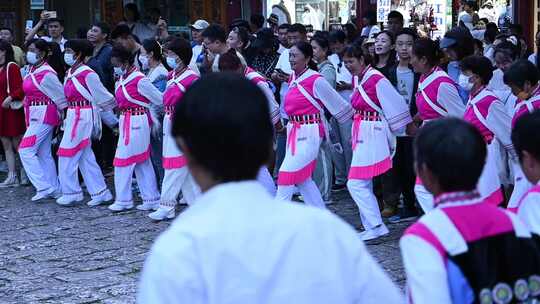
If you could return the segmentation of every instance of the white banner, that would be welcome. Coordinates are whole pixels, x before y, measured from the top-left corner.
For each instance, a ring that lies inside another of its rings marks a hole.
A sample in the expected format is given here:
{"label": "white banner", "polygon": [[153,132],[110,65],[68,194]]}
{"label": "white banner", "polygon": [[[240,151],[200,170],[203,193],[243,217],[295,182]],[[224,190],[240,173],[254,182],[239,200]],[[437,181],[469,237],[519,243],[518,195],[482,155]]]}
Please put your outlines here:
{"label": "white banner", "polygon": [[377,22],[386,22],[389,11],[390,13],[391,7],[391,0],[377,0]]}

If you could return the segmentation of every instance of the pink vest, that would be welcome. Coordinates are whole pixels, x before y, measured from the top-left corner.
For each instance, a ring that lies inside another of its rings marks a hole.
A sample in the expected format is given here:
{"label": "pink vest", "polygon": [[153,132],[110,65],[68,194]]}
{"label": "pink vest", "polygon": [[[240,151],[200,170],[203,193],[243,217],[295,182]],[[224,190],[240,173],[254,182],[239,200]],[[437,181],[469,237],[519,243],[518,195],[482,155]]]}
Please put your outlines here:
{"label": "pink vest", "polygon": [[[65,84],[64,87],[64,93],[68,102],[74,102],[87,101],[78,91],[73,83],[72,79],[67,79]],[[90,91],[86,82],[86,79],[87,75],[94,72],[88,70],[80,73],[75,76],[74,76],[79,82],[86,90]]]}
{"label": "pink vest", "polygon": [[512,129],[515,125],[515,124],[519,118],[528,113],[532,113],[535,110],[540,109],[540,85],[533,94],[534,95],[527,100],[528,101],[517,100],[517,102],[515,106],[515,111],[512,120]]}
{"label": "pink vest", "polygon": [[[23,81],[23,90],[25,95],[24,104],[26,117],[26,121],[27,125],[29,124],[28,117],[30,116],[29,111],[31,111],[30,106],[31,102],[48,102],[46,112],[43,123],[55,126],[60,123],[60,119],[58,111],[55,103],[45,94],[38,89],[34,84],[31,76],[27,75]],[[56,76],[56,73],[52,71],[52,67],[51,70],[45,70],[34,74],[35,79],[40,85],[44,78],[47,74],[52,73]],[[35,69],[33,66],[30,71],[32,73]],[[45,63],[44,62],[44,66],[49,64]]]}
{"label": "pink vest", "polygon": [[508,210],[514,213],[517,213],[523,202],[528,195],[532,193],[540,193],[540,185],[535,185],[525,193],[519,201],[517,205],[513,208],[508,208]]}
{"label": "pink vest", "polygon": [[[351,103],[353,107],[356,111],[376,112],[378,111],[368,104],[364,99],[356,86],[361,85],[361,89],[363,89],[366,94],[371,100],[374,103],[381,109],[381,105],[377,95],[376,87],[379,81],[385,77],[381,73],[370,67],[367,67],[362,77],[359,81],[353,81],[354,85],[354,89],[351,98]],[[364,77],[369,77],[365,81]],[[369,73],[369,75],[365,74]]]}
{"label": "pink vest", "polygon": [[[163,96],[163,100],[164,106],[175,106],[181,99],[185,93],[181,90],[179,86],[172,82],[167,88]],[[199,79],[198,75],[192,74],[181,80],[178,82],[187,90],[195,81]],[[169,81],[175,78],[181,77],[182,74],[177,77],[174,75],[174,71],[169,73]],[[187,70],[183,72],[185,73],[192,70]]]}
{"label": "pink vest", "polygon": [[[439,67],[435,67],[429,75],[422,75],[420,79],[418,92],[416,94],[416,103],[420,117],[424,120],[430,120],[440,118],[443,116],[433,109],[425,99],[421,91],[420,90],[423,86],[423,84],[430,75],[436,71],[443,71]],[[423,91],[429,98],[432,103],[436,105],[442,109],[446,110],[438,101],[438,91],[441,84],[446,83],[456,86],[455,82],[445,73],[446,76],[440,76],[433,80],[425,87]]]}
{"label": "pink vest", "polygon": [[[134,77],[134,78],[124,85],[128,94],[134,99],[146,103],[150,104],[150,101],[139,92],[138,87],[138,82],[145,77],[141,74]],[[122,85],[120,84],[125,78],[121,78],[118,82],[117,88],[115,92],[115,97],[119,108],[121,109],[136,108],[140,108],[140,106],[136,104],[130,102],[126,97],[123,92]],[[127,78],[130,75],[126,75]],[[131,72],[135,73],[136,71]]]}
{"label": "pink vest", "polygon": [[[291,79],[289,83],[289,89],[284,99],[285,104],[284,108],[287,115],[292,116],[301,115],[305,115],[320,114],[319,110],[313,106],[309,100],[302,94],[298,88]],[[317,99],[314,95],[314,84],[316,80],[322,76],[316,73],[300,81],[300,83],[307,92],[310,95],[317,101],[322,109],[324,107],[321,101]]]}
{"label": "pink vest", "polygon": [[488,91],[487,95],[483,96],[480,100],[475,100],[473,99],[487,89],[483,89],[474,96],[471,97],[465,111],[464,116],[464,120],[467,121],[476,127],[476,128],[482,135],[486,143],[490,144],[494,136],[493,132],[488,129],[480,120],[474,110],[471,100],[474,100],[474,104],[477,108],[484,120],[486,122],[490,106],[498,99],[493,93]]}
{"label": "pink vest", "polygon": [[244,74],[244,76],[257,85],[262,82],[266,82],[266,79],[253,69],[249,67],[246,67]]}

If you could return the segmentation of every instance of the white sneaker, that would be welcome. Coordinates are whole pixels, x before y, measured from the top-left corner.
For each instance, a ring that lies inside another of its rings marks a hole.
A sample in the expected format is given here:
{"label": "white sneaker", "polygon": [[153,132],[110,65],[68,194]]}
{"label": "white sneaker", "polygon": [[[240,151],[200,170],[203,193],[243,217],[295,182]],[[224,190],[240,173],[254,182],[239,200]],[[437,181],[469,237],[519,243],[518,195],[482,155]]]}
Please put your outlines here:
{"label": "white sneaker", "polygon": [[19,185],[16,174],[8,174],[7,178],[1,183],[0,184],[0,188],[6,188],[15,187]]}
{"label": "white sneaker", "polygon": [[118,212],[126,210],[132,209],[134,206],[133,202],[125,203],[127,202],[116,202],[114,203],[108,207],[108,209],[114,212]]}
{"label": "white sneaker", "polygon": [[84,198],[83,194],[81,193],[76,195],[62,196],[56,200],[56,203],[63,206],[69,206],[76,202],[81,202]]}
{"label": "white sneaker", "polygon": [[173,207],[162,207],[160,206],[156,211],[151,213],[148,215],[152,220],[159,221],[167,219],[173,219],[175,216],[175,208]]}
{"label": "white sneaker", "polygon": [[87,204],[88,206],[93,207],[109,202],[114,198],[109,190],[104,191],[101,195],[93,197]]}
{"label": "white sneaker", "polygon": [[59,197],[61,195],[59,191],[54,189],[50,189],[45,191],[37,192],[31,199],[31,201],[38,201],[44,199],[48,199],[52,198],[55,199]]}
{"label": "white sneaker", "polygon": [[137,206],[136,209],[139,210],[144,211],[157,210],[159,207],[159,202],[145,202],[142,204]]}
{"label": "white sneaker", "polygon": [[385,224],[382,224],[372,229],[364,231],[359,234],[360,238],[364,241],[374,240],[375,239],[385,235],[389,233],[389,231]]}

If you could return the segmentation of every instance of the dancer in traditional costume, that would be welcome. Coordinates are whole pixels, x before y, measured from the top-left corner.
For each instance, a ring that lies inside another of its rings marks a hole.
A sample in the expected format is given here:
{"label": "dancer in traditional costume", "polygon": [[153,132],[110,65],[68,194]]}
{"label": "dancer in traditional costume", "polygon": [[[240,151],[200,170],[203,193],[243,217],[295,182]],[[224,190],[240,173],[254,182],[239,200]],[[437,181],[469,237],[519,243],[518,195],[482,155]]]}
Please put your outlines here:
{"label": "dancer in traditional costume", "polygon": [[408,105],[402,97],[382,74],[371,66],[371,57],[358,46],[350,46],[345,50],[344,61],[348,70],[354,75],[353,80],[354,89],[351,98],[351,103],[355,111],[352,133],[352,146],[353,156],[347,186],[351,195],[359,209],[361,220],[365,230],[361,235],[362,240],[370,240],[389,233],[387,227],[383,224],[377,200],[373,192],[373,178],[387,172],[392,166],[392,158],[396,148],[396,134],[405,134],[406,125],[413,124]]}

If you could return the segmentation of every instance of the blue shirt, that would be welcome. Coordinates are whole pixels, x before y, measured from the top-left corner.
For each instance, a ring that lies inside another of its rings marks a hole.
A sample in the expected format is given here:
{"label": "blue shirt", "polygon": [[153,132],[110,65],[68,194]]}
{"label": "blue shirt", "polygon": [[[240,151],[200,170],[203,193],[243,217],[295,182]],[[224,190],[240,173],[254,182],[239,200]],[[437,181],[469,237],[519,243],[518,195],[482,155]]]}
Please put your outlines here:
{"label": "blue shirt", "polygon": [[452,61],[448,63],[448,65],[447,72],[450,77],[457,84],[459,94],[463,102],[463,104],[467,104],[469,96],[469,91],[466,90],[459,86],[459,77],[461,74],[461,70],[459,66],[459,61]]}

